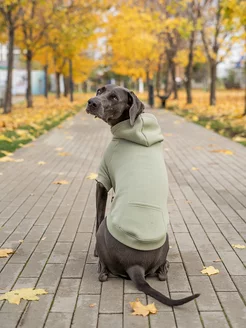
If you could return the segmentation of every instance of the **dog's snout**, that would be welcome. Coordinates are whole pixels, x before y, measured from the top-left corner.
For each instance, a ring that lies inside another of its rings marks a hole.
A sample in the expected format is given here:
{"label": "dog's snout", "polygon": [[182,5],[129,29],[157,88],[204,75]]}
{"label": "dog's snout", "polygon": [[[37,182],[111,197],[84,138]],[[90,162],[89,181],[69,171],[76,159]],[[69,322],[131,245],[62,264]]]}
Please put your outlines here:
{"label": "dog's snout", "polygon": [[99,106],[99,102],[96,98],[92,98],[88,100],[88,104],[89,106],[95,108],[93,109],[97,109]]}

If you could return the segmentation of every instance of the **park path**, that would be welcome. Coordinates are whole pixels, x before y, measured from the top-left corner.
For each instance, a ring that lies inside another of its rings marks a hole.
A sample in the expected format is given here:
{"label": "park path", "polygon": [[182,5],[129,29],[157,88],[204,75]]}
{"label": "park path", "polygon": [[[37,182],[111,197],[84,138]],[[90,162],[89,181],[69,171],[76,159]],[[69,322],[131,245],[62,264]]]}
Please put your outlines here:
{"label": "park path", "polygon": [[[146,318],[132,316],[129,305],[137,297],[144,302],[152,300],[136,290],[131,282],[112,277],[102,285],[97,279],[97,261],[93,256],[95,239],[93,234],[95,213],[95,181],[87,179],[88,174],[96,171],[103,152],[110,139],[109,128],[102,122],[88,115],[83,111],[64,123],[62,128],[56,128],[33,142],[33,147],[18,149],[13,157],[25,160],[18,163],[0,163],[0,248],[16,248],[16,253],[6,259],[0,258],[0,295],[12,289],[27,287],[45,288],[49,293],[40,297],[38,302],[22,301],[19,306],[0,301],[0,328],[20,327],[24,328],[109,328],[161,328],[165,327],[194,328],[244,328],[246,321],[246,310],[245,306],[246,294],[246,250],[234,249],[231,244],[245,244],[246,232],[246,148],[214,133],[163,110],[154,111],[157,116],[165,137],[164,154],[168,170],[170,187],[169,208],[171,223],[169,231],[171,248],[169,253],[170,269],[167,283],[158,281],[154,278],[148,279],[153,287],[174,298],[182,297],[198,291],[202,295],[195,301],[175,309],[156,303],[159,313]],[[221,273],[208,277],[200,273],[205,265],[213,265]],[[225,149],[233,151],[233,156],[211,151]],[[66,185],[52,184],[57,180],[66,180],[70,183]],[[58,151],[71,153],[69,156],[59,156]],[[45,165],[36,165],[40,161],[46,161]]]}

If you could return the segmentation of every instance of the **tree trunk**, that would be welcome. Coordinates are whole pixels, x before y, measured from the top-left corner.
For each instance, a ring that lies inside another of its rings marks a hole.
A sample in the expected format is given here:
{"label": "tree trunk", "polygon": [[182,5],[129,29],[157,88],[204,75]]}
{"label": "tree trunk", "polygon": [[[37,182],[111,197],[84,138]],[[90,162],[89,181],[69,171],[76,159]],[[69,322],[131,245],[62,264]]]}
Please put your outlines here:
{"label": "tree trunk", "polygon": [[48,65],[45,65],[44,68],[44,76],[45,74],[44,83],[45,83],[44,88],[44,95],[47,99],[48,97]]}
{"label": "tree trunk", "polygon": [[33,107],[32,92],[31,88],[32,86],[31,74],[32,72],[32,59],[33,55],[31,50],[27,50],[26,58],[27,72],[27,88],[26,93],[27,107],[29,108]]}
{"label": "tree trunk", "polygon": [[72,61],[73,60],[69,59],[69,84],[70,88],[69,86],[70,97],[70,101],[73,102],[74,98],[73,100],[73,90],[74,92],[73,88],[74,90],[73,79],[72,65]]}
{"label": "tree trunk", "polygon": [[185,79],[186,77],[185,85],[187,97],[187,104],[191,104],[192,102],[192,89],[191,84],[192,76],[193,58],[193,49],[195,32],[193,31],[192,31],[190,40],[189,45],[189,51],[188,64],[185,69]]}
{"label": "tree trunk", "polygon": [[12,104],[12,77],[14,58],[14,53],[13,55],[14,47],[14,38],[15,34],[14,33],[15,31],[13,27],[9,27],[8,36],[9,40],[8,49],[8,63],[7,80],[5,93],[4,106],[4,112],[5,114],[11,112]]}
{"label": "tree trunk", "polygon": [[164,93],[167,94],[168,92],[168,88],[169,74],[170,67],[168,63],[167,68],[165,74],[165,86]]}
{"label": "tree trunk", "polygon": [[59,99],[60,97],[61,92],[60,91],[60,72],[55,72],[56,84],[56,98]]}
{"label": "tree trunk", "polygon": [[213,60],[211,60],[210,63],[210,105],[216,105],[216,76],[217,66],[215,61]]}
{"label": "tree trunk", "polygon": [[160,93],[161,79],[161,59],[159,59],[158,64],[157,72],[156,77],[156,87],[157,95],[158,97]]}
{"label": "tree trunk", "polygon": [[69,77],[65,76],[63,76],[64,88],[64,97],[67,97],[69,92]]}
{"label": "tree trunk", "polygon": [[170,63],[171,73],[172,79],[173,89],[174,95],[174,99],[178,99],[178,92],[176,80],[176,67],[174,62],[172,60]]}

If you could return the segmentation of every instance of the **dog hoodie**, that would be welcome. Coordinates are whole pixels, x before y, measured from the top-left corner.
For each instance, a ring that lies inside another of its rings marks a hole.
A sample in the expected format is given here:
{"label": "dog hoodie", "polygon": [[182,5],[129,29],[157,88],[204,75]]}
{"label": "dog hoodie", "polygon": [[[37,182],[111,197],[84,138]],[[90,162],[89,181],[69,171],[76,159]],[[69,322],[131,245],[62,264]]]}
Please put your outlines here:
{"label": "dog hoodie", "polygon": [[163,136],[159,125],[155,116],[149,113],[143,113],[138,116],[133,127],[130,124],[130,120],[126,120],[119,123],[111,128],[113,138],[106,150],[99,168],[97,181],[103,184],[107,191],[113,188],[115,195],[110,212],[107,217],[107,227],[112,236],[120,242],[132,248],[140,250],[152,250],[161,247],[165,242],[169,218],[167,208],[168,186],[168,179],[163,154]]}

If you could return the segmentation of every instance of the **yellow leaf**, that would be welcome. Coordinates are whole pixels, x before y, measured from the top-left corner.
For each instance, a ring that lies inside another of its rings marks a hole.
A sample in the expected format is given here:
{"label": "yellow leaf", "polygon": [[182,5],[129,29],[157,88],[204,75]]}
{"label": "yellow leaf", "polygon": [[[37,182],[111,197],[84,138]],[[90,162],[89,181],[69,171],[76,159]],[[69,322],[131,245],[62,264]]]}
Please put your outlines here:
{"label": "yellow leaf", "polygon": [[131,308],[135,311],[131,314],[134,315],[140,315],[145,317],[146,316],[150,314],[148,313],[153,313],[153,314],[157,313],[157,310],[154,303],[147,305],[146,306],[141,303],[138,298],[137,298],[135,302],[130,302],[130,304]]}
{"label": "yellow leaf", "polygon": [[88,306],[92,308],[96,306],[96,303],[93,303]]}
{"label": "yellow leaf", "polygon": [[88,179],[95,180],[98,176],[98,174],[96,173],[90,173],[87,177]]}
{"label": "yellow leaf", "polygon": [[59,152],[58,155],[61,156],[70,156],[70,153],[66,152]]}
{"label": "yellow leaf", "polygon": [[245,245],[236,244],[232,244],[233,248],[240,249],[245,249],[246,247]]}
{"label": "yellow leaf", "polygon": [[199,119],[199,117],[195,115],[193,115],[192,118],[193,121],[198,121]]}
{"label": "yellow leaf", "polygon": [[54,181],[53,184],[66,185],[70,183],[66,180],[57,180],[59,181]]}
{"label": "yellow leaf", "polygon": [[60,151],[63,150],[63,147],[59,147],[55,148],[56,151]]}
{"label": "yellow leaf", "polygon": [[222,262],[222,260],[220,259],[215,259],[217,260],[213,260],[213,262]]}
{"label": "yellow leaf", "polygon": [[8,254],[10,254],[14,253],[14,250],[12,249],[0,249],[0,258],[7,257],[8,257]]}
{"label": "yellow leaf", "polygon": [[227,155],[233,155],[233,152],[231,150],[223,149],[219,149],[215,150],[211,150],[210,152],[221,153],[223,153]]}
{"label": "yellow leaf", "polygon": [[45,165],[47,163],[43,161],[40,161],[36,164],[41,165]]}
{"label": "yellow leaf", "polygon": [[13,154],[12,153],[7,151],[1,150],[0,152],[7,156],[13,156]]}
{"label": "yellow leaf", "polygon": [[48,292],[43,289],[23,288],[21,289],[19,289],[8,292],[1,296],[0,295],[0,300],[8,300],[10,304],[15,304],[19,305],[21,300],[22,299],[32,301],[38,301],[39,299],[40,298],[36,296],[39,295],[48,294],[46,293]]}
{"label": "yellow leaf", "polygon": [[25,160],[23,159],[15,159],[14,161],[17,163],[23,162]]}
{"label": "yellow leaf", "polygon": [[0,135],[0,140],[3,141],[12,142],[12,139],[9,138],[3,135]]}
{"label": "yellow leaf", "polygon": [[193,172],[194,171],[198,170],[200,169],[196,167],[192,167]]}
{"label": "yellow leaf", "polygon": [[73,136],[67,136],[66,139],[72,140],[73,138]]}
{"label": "yellow leaf", "polygon": [[219,272],[219,270],[214,268],[213,266],[207,266],[209,267],[204,267],[203,271],[202,269],[201,272],[202,274],[206,274],[210,276],[211,275],[218,274]]}
{"label": "yellow leaf", "polygon": [[164,136],[168,136],[166,137],[172,136],[172,133],[164,133]]}
{"label": "yellow leaf", "polygon": [[14,159],[7,156],[0,158],[0,162],[15,162],[15,160]]}

